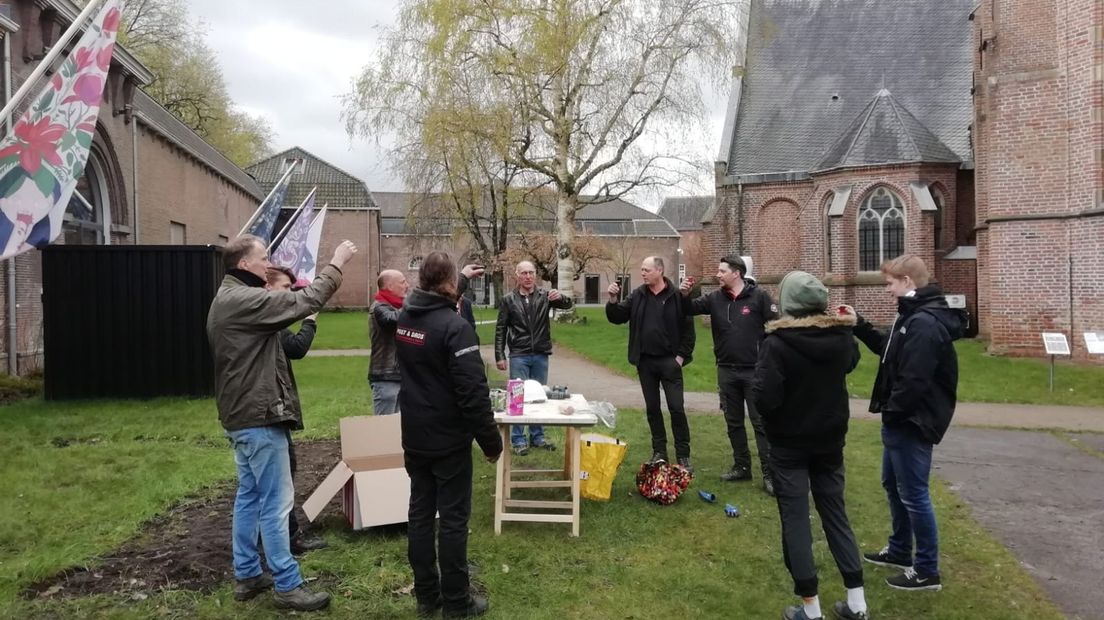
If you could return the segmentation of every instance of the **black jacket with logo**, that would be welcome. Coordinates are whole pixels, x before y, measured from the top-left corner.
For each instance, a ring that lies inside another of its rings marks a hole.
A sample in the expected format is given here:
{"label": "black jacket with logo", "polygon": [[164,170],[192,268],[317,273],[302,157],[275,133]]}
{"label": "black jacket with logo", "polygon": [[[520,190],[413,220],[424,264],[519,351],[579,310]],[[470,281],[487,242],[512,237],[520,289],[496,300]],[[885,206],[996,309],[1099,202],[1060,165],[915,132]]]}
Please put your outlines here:
{"label": "black jacket with logo", "polygon": [[850,416],[846,377],[859,362],[859,350],[852,333],[855,316],[831,316],[822,314],[799,318],[786,317],[767,324],[765,337],[760,347],[752,390],[752,397],[764,422],[765,430],[771,445],[816,452],[838,450],[843,446]]}
{"label": "black jacket with logo", "polygon": [[484,453],[490,457],[501,453],[503,445],[494,420],[486,375],[474,328],[457,313],[455,300],[415,288],[404,300],[404,308],[398,319],[395,341],[402,384],[399,396],[403,449],[410,453],[431,458],[445,456],[460,450],[469,450],[474,438]]}
{"label": "black jacket with logo", "polygon": [[715,354],[717,365],[749,369],[756,367],[759,346],[765,334],[764,325],[778,316],[777,309],[769,294],[751,281],[745,281],[745,286],[735,300],[722,288],[693,299],[682,297],[684,312],[689,315],[710,315]]}
{"label": "black jacket with logo", "polygon": [[[665,333],[670,355],[683,357],[683,367],[691,362],[696,339],[696,335],[693,320],[683,309],[678,288],[668,279],[664,278],[666,287],[659,295],[659,301],[663,309],[663,313],[660,322]],[[646,283],[634,289],[627,299],[620,302],[608,302],[605,307],[607,319],[614,324],[630,323],[628,346],[628,361],[635,366],[639,363],[642,349],[642,339],[647,338],[645,331],[651,322],[645,320],[644,315],[648,300],[644,295],[652,295]]]}
{"label": "black jacket with logo", "polygon": [[495,361],[502,361],[506,359],[506,347],[510,356],[538,354],[550,354],[552,350],[549,328],[549,307],[563,310],[571,308],[573,304],[569,298],[563,297],[555,301],[549,300],[547,291],[536,287],[531,295],[525,296],[517,289],[504,296],[500,304],[495,333]]}
{"label": "black jacket with logo", "polygon": [[860,316],[854,334],[881,358],[869,407],[870,412],[881,413],[885,426],[915,428],[925,440],[933,444],[939,443],[950,424],[955,409],[958,377],[957,355],[952,341],[962,337],[963,325],[959,313],[948,307],[941,290],[935,285],[918,288],[912,297],[898,297],[898,315],[889,331],[881,332]]}

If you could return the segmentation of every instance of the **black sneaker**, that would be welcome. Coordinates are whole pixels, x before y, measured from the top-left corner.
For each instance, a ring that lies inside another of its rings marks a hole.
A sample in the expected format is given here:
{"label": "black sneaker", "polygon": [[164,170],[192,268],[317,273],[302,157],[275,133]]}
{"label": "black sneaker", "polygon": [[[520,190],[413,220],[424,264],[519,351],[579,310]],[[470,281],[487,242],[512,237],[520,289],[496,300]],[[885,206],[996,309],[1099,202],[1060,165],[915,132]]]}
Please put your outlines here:
{"label": "black sneaker", "polygon": [[236,580],[233,596],[236,601],[247,601],[272,588],[274,584],[273,579],[266,572],[252,578],[241,580]]}
{"label": "black sneaker", "polygon": [[646,464],[653,465],[660,463],[664,463],[668,462],[666,453],[657,451],[653,453],[653,454],[650,460],[649,459]]}
{"label": "black sneaker", "polygon": [[750,468],[739,466],[733,466],[729,471],[722,474],[721,476],[721,480],[726,482],[741,481],[747,481],[752,479],[752,474]]}
{"label": "black sneaker", "polygon": [[838,601],[834,603],[833,610],[835,616],[840,620],[869,620],[870,616],[868,611],[860,612],[856,612],[852,611],[847,603],[843,601]]}
{"label": "black sneaker", "polygon": [[299,555],[311,551],[325,548],[329,546],[324,540],[317,536],[300,533],[291,539],[291,550],[294,555]]}
{"label": "black sneaker", "polygon": [[286,592],[276,592],[273,597],[275,607],[282,609],[290,609],[298,611],[313,611],[322,609],[328,606],[331,600],[330,594],[323,592],[316,592],[309,589],[303,584],[294,589]]}
{"label": "black sneaker", "polygon": [[677,459],[677,464],[681,466],[687,470],[690,474],[694,474],[694,469],[692,465],[689,457],[681,457]]}
{"label": "black sneaker", "polygon": [[887,578],[886,582],[890,587],[900,590],[926,590],[939,591],[942,587],[939,575],[934,575],[922,576],[910,567],[905,570],[902,574]]}
{"label": "black sneaker", "polygon": [[892,568],[909,569],[913,566],[911,559],[899,558],[895,558],[889,554],[889,549],[887,545],[879,551],[874,553],[867,553],[863,554],[864,561],[875,565]]}
{"label": "black sneaker", "polygon": [[489,609],[489,604],[486,598],[472,593],[466,606],[459,609],[444,608],[443,613],[443,618],[464,618],[483,615]]}
{"label": "black sneaker", "polygon": [[784,609],[782,616],[783,620],[822,620],[823,616],[819,616],[812,618],[805,613],[803,606],[791,606]]}
{"label": "black sneaker", "polygon": [[416,608],[416,613],[418,618],[431,618],[436,616],[440,611],[442,607],[442,601],[440,597],[437,598],[430,602],[426,602],[418,601]]}
{"label": "black sneaker", "polygon": [[763,488],[765,493],[773,498],[775,495],[775,490],[772,478],[768,476],[769,477],[764,477],[763,484]]}
{"label": "black sneaker", "polygon": [[556,451],[556,446],[554,443],[547,441],[543,441],[540,443],[535,443],[531,446],[534,448],[552,451]]}
{"label": "black sneaker", "polygon": [[524,456],[528,455],[529,451],[529,446],[521,444],[523,445],[514,445],[512,448],[513,454],[517,456]]}

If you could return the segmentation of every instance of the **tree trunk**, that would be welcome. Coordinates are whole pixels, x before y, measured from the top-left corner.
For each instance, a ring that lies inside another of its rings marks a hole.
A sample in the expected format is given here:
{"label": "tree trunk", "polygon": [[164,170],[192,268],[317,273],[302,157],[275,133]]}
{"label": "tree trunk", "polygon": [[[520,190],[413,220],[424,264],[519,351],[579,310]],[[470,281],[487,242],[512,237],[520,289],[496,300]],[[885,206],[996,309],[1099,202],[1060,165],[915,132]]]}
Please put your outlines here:
{"label": "tree trunk", "polygon": [[562,295],[574,299],[574,279],[575,267],[571,249],[575,234],[575,217],[577,209],[577,200],[575,196],[565,195],[561,193],[557,203],[557,287]]}

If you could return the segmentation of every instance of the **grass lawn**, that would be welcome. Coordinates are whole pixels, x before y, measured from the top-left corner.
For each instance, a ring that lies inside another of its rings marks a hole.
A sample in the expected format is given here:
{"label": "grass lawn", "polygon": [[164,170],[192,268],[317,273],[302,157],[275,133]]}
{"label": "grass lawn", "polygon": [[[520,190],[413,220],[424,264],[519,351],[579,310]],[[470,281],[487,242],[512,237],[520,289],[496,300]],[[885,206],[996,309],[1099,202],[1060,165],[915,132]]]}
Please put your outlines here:
{"label": "grass lawn", "polygon": [[[581,539],[571,539],[564,525],[505,524],[502,536],[493,535],[493,466],[476,459],[470,553],[492,598],[490,618],[772,618],[795,599],[780,554],[778,520],[774,502],[751,485],[724,485],[713,482],[727,461],[726,439],[720,416],[692,416],[696,462],[701,478],[675,506],[660,507],[633,496],[634,467],[648,455],[647,428],[639,411],[624,411],[614,434],[628,441],[630,449],[609,503],[584,502]],[[210,400],[163,400],[140,402],[84,402],[60,404],[33,400],[0,408],[1,473],[6,501],[0,504],[0,617],[220,618],[277,617],[268,595],[242,605],[233,601],[229,584],[209,595],[182,591],[156,593],[141,601],[105,596],[71,600],[23,601],[17,590],[68,565],[91,563],[136,534],[142,522],[188,494],[200,493],[233,476],[233,464]],[[867,595],[876,618],[1062,618],[1012,556],[970,518],[968,509],[944,486],[936,486],[935,499],[940,519],[945,590],[938,594],[899,593],[880,583],[891,572],[868,566]],[[414,618],[412,597],[395,593],[411,583],[402,533],[351,532],[336,518],[319,527],[331,547],[305,556],[303,569],[337,595],[329,618]],[[295,365],[307,414],[308,437],[336,437],[339,417],[369,412],[371,400],[364,380],[367,358],[310,358]],[[880,548],[888,533],[887,508],[878,479],[880,452],[877,423],[854,423],[848,448],[850,516],[864,549]],[[815,543],[825,605],[841,597],[844,590],[820,534]],[[742,508],[740,519],[725,519],[721,507],[699,501],[696,490],[707,489]],[[527,459],[551,463],[559,454],[542,453]]]}
{"label": "grass lawn", "polygon": [[[1104,406],[1104,367],[1063,363],[1056,367],[1056,388],[1052,394],[1048,387],[1049,363],[1043,360],[996,357],[985,354],[985,344],[972,340],[963,340],[956,343],[960,364],[958,398],[965,402],[983,402]],[[626,376],[635,377],[635,370],[627,361],[628,326],[610,325],[605,317],[604,308],[579,308],[579,313],[588,319],[587,324],[553,325],[552,334],[555,342],[570,348],[587,358]],[[710,329],[698,321],[694,361],[685,369],[684,378],[687,391],[716,391],[716,370]],[[858,367],[848,378],[849,391],[855,399],[869,397],[877,368],[878,357],[860,344],[862,359]]]}

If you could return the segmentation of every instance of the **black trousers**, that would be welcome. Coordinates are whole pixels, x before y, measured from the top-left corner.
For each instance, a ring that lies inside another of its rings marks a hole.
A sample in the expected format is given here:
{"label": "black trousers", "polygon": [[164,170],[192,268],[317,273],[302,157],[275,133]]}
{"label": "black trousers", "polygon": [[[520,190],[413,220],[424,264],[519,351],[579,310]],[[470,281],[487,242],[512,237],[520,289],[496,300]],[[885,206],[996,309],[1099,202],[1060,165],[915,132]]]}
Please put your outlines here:
{"label": "black trousers", "polygon": [[752,465],[747,434],[744,421],[745,415],[745,403],[754,433],[760,462],[761,472],[764,478],[770,476],[770,445],[764,430],[763,422],[751,397],[751,387],[754,376],[754,368],[745,369],[722,366],[717,366],[718,382],[721,395],[722,408],[732,449],[734,466],[751,469]]}
{"label": "black trousers", "polygon": [[[445,609],[458,610],[466,608],[470,597],[467,557],[468,525],[471,512],[472,480],[472,458],[470,450],[460,450],[453,454],[438,458],[429,458],[405,453],[405,466],[411,481],[408,533],[408,558],[414,574],[414,587],[417,601],[431,604],[441,598]],[[440,517],[439,530],[435,532],[435,517],[438,513]]]}
{"label": "black trousers", "polygon": [[651,433],[653,452],[667,453],[667,438],[660,400],[660,387],[662,386],[670,414],[676,454],[676,458],[688,458],[690,454],[690,432],[684,406],[684,392],[682,368],[673,357],[655,357],[642,355],[637,365],[638,374],[646,407],[646,413]]}
{"label": "black trousers", "polygon": [[771,457],[774,485],[782,527],[782,545],[784,562],[794,581],[794,594],[807,598],[818,594],[818,580],[812,549],[812,537],[808,497],[811,490],[817,512],[820,517],[829,548],[847,588],[861,587],[863,583],[862,565],[858,547],[846,513],[844,499],[844,464],[842,447],[825,453],[812,454],[807,451],[774,446]]}

